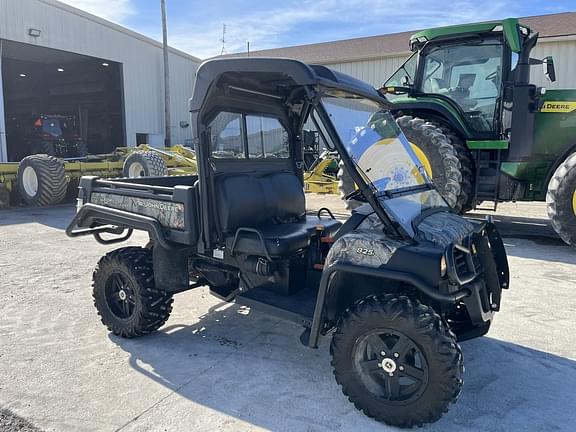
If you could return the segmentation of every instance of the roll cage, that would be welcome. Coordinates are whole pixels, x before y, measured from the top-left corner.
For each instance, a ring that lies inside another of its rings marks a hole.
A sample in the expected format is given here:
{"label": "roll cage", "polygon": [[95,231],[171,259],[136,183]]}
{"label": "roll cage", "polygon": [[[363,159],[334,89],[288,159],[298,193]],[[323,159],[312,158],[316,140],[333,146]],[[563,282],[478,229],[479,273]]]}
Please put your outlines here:
{"label": "roll cage", "polygon": [[[212,60],[204,63],[198,69],[193,96],[190,102],[190,108],[197,146],[201,231],[198,251],[213,249],[217,241],[214,227],[215,209],[213,205],[215,201],[214,178],[217,170],[251,173],[257,173],[263,169],[287,170],[302,175],[303,166],[302,141],[302,128],[311,111],[315,110],[322,122],[326,132],[363,197],[372,207],[381,220],[395,230],[399,237],[409,239],[410,235],[384,210],[349,156],[320,100],[325,90],[354,94],[375,101],[385,109],[393,106],[369,84],[319,65],[308,65],[293,59],[263,58],[233,58]],[[210,121],[222,110],[274,116],[279,119],[288,132],[290,151],[290,160],[231,161],[214,160],[211,153]]]}

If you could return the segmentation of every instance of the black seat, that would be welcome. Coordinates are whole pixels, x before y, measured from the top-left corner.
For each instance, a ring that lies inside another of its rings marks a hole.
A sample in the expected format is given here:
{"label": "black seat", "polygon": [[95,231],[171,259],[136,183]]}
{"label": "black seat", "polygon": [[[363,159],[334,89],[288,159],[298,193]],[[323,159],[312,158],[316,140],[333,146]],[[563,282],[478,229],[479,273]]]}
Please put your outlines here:
{"label": "black seat", "polygon": [[238,175],[216,178],[216,188],[220,227],[224,234],[226,247],[239,253],[259,255],[284,256],[308,247],[312,237],[317,234],[317,226],[322,225],[324,235],[333,235],[342,224],[332,218],[321,218],[305,215],[305,198],[301,182],[293,173],[274,173],[261,177]]}
{"label": "black seat", "polygon": [[[323,228],[322,234],[332,236],[342,224],[336,220],[325,218],[319,218],[315,216],[307,216],[303,221],[294,223],[266,225],[257,229],[262,235],[266,250],[272,257],[277,256],[283,256],[300,250],[309,246],[312,237],[317,234],[317,228],[320,224]],[[246,231],[240,231],[234,250],[240,253],[256,255],[263,255],[263,250],[262,241],[257,233]],[[234,246],[234,240],[235,236],[226,236],[226,247],[230,249]]]}

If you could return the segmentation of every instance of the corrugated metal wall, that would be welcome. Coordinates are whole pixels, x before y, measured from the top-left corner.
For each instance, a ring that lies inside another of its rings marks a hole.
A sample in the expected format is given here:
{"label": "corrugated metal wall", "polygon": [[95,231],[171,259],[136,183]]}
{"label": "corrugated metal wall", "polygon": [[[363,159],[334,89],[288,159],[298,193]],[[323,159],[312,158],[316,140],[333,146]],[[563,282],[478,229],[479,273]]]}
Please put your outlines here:
{"label": "corrugated metal wall", "polygon": [[[532,82],[539,86],[543,86],[549,88],[576,88],[576,38],[575,40],[559,41],[551,41],[541,40],[532,52],[532,57],[537,58],[543,58],[550,55],[554,58],[557,80],[555,83],[548,82],[539,66],[534,66],[532,73]],[[402,55],[391,57],[352,62],[327,64],[325,65],[368,82],[374,86],[379,87],[408,57],[408,55]]]}
{"label": "corrugated metal wall", "polygon": [[[118,26],[88,15],[51,0],[0,0],[0,39],[4,39],[72,52],[122,63],[123,67],[126,132],[127,144],[131,146],[135,145],[137,133],[145,133],[155,137],[157,142],[162,142],[164,133],[162,51],[159,45],[140,35]],[[180,128],[180,121],[189,121],[188,100],[191,96],[195,72],[200,62],[193,57],[173,50],[169,55],[171,74],[171,127],[174,143],[182,143],[191,136],[190,128]],[[30,28],[41,30],[41,35],[37,38],[27,35]],[[0,133],[3,129],[3,119],[0,123]]]}
{"label": "corrugated metal wall", "polygon": [[542,59],[547,56],[552,56],[554,60],[557,81],[551,84],[544,75],[542,66],[534,66],[531,75],[531,82],[539,86],[543,86],[547,88],[566,89],[576,89],[576,39],[564,41],[542,41],[537,44],[531,55],[534,58]]}
{"label": "corrugated metal wall", "polygon": [[376,87],[380,86],[384,83],[385,79],[394,73],[398,67],[400,67],[408,57],[408,55],[399,55],[401,56],[387,57],[383,58],[352,62],[327,64],[326,66],[350,75],[367,82]]}

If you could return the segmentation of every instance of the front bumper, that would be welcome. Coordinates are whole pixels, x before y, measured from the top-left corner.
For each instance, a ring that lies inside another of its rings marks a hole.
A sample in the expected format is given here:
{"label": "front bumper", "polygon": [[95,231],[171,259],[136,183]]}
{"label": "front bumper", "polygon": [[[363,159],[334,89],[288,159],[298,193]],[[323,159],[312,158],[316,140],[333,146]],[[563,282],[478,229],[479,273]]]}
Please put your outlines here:
{"label": "front bumper", "polygon": [[485,222],[459,244],[450,246],[447,253],[448,271],[450,281],[459,289],[465,288],[470,294],[463,300],[473,324],[480,324],[491,320],[495,312],[499,311],[502,289],[509,289],[509,271],[506,253],[502,239],[495,226],[489,222]]}

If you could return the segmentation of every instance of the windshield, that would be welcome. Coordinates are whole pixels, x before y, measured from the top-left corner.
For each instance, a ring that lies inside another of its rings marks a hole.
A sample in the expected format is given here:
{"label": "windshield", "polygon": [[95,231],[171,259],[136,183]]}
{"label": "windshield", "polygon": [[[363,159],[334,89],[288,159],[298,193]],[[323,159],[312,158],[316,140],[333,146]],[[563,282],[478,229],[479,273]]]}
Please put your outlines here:
{"label": "windshield", "polygon": [[455,101],[462,109],[471,127],[480,132],[489,132],[495,130],[495,114],[502,81],[502,66],[503,50],[502,43],[496,39],[455,44],[448,44],[432,47],[426,51],[424,59],[423,74],[419,90],[429,94],[441,94]]}
{"label": "windshield", "polygon": [[64,134],[62,129],[66,129],[66,125],[65,122],[61,122],[59,118],[44,118],[40,120],[42,132],[48,134],[53,137],[59,137]]}
{"label": "windshield", "polygon": [[446,207],[446,203],[440,195],[431,185],[430,180],[408,141],[389,112],[383,110],[378,103],[358,96],[337,94],[323,96],[323,104],[348,154],[356,165],[360,173],[371,187],[380,202],[397,222],[401,223],[405,230],[413,234],[411,222],[424,211],[433,208]]}
{"label": "windshield", "polygon": [[406,85],[413,85],[416,73],[417,67],[418,53],[414,53],[395,73],[388,78],[384,85],[387,87],[402,87]]}

